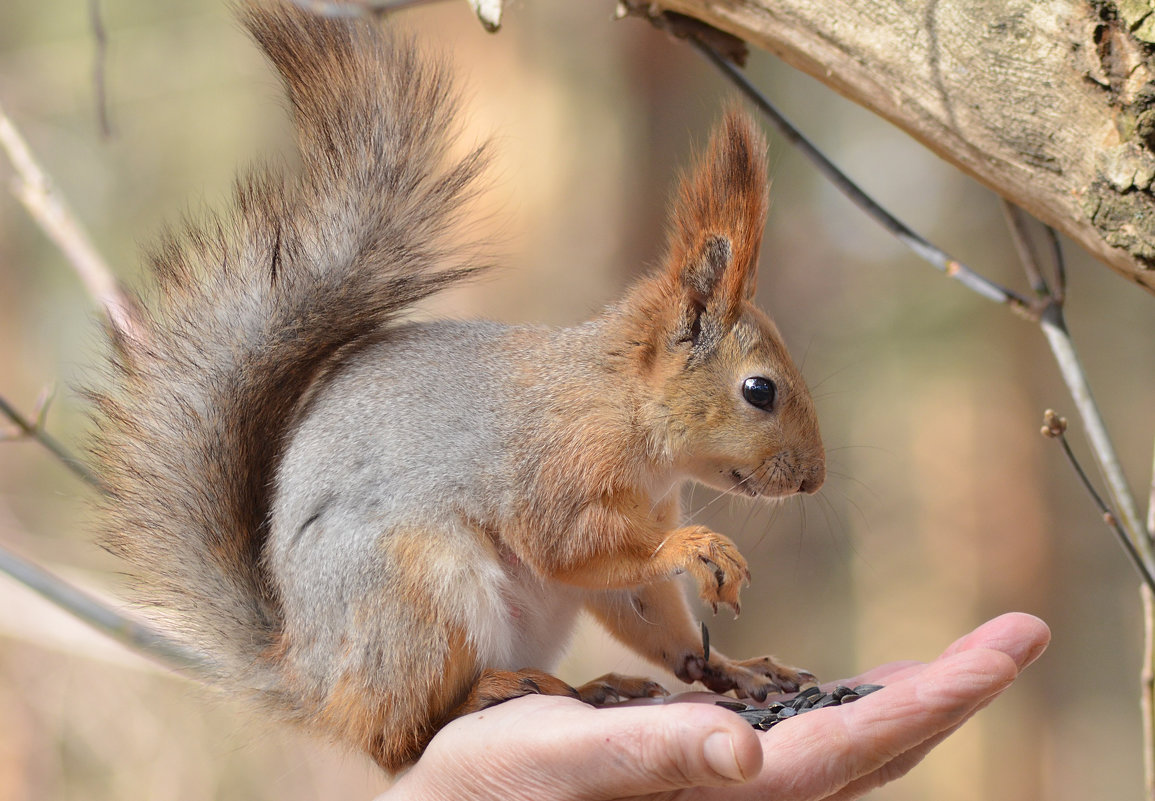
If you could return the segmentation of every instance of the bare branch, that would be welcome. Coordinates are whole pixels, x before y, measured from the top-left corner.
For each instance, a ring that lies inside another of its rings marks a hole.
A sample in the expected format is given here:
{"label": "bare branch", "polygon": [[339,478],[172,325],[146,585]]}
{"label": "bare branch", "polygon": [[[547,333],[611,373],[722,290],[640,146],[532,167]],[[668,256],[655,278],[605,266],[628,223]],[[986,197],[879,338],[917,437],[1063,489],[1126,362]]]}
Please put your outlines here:
{"label": "bare branch", "polygon": [[16,173],[13,191],[44,232],[61,250],[91,295],[103,309],[111,326],[118,335],[136,336],[135,311],[132,303],[121,290],[107,264],[96,250],[88,236],[33,155],[17,129],[0,105],[0,147],[6,154]]}
{"label": "bare branch", "polygon": [[[1143,585],[1141,592],[1144,614],[1144,658],[1141,674],[1141,709],[1144,740],[1144,769],[1146,796],[1149,801],[1155,801],[1155,593]],[[1155,457],[1153,457],[1151,484],[1148,498],[1147,521],[1147,542],[1155,542]]]}
{"label": "bare branch", "polygon": [[101,134],[106,138],[111,137],[112,131],[108,109],[105,75],[105,65],[107,50],[107,37],[100,9],[100,0],[88,0],[89,15],[95,46],[93,65],[93,80],[98,122]]}
{"label": "bare branch", "polygon": [[1067,421],[1052,410],[1046,410],[1041,434],[1059,442],[1068,461],[1075,471],[1080,481],[1091,497],[1101,514],[1104,521],[1113,531],[1149,589],[1155,593],[1155,579],[1149,566],[1141,556],[1127,534],[1120,525],[1116,515],[1103,500],[1094,487],[1071,448],[1066,438]]}
{"label": "bare branch", "polygon": [[1155,555],[1150,538],[1144,533],[1135,502],[1125,478],[1112,442],[1093,396],[1064,320],[1061,304],[1052,303],[1044,311],[1039,322],[1081,418],[1090,445],[1119,517],[1119,521],[1129,539],[1148,566],[1155,564]]}
{"label": "bare branch", "polygon": [[976,273],[959,260],[953,258],[915,232],[876,202],[843,173],[796,128],[731,64],[723,58],[708,44],[695,36],[688,40],[759,108],[779,133],[806,156],[818,170],[863,211],[928,263],[973,291],[993,301],[1007,305],[1017,313],[1029,319],[1037,320],[1037,311],[1031,302],[1014,292],[995,283]]}
{"label": "bare branch", "polygon": [[1140,588],[1144,615],[1144,641],[1146,645],[1141,673],[1141,710],[1144,745],[1143,752],[1146,798],[1150,801],[1155,801],[1155,648],[1150,647],[1155,641],[1155,595],[1149,587],[1143,584]]}
{"label": "bare branch", "polygon": [[1044,225],[1051,250],[1052,260],[1055,274],[1054,281],[1054,287],[1051,294],[1055,302],[1061,304],[1065,301],[1067,280],[1066,275],[1066,267],[1058,232],[1049,225]]}
{"label": "bare branch", "polygon": [[44,430],[43,424],[48,402],[44,403],[35,423],[30,421],[18,412],[7,400],[0,396],[0,412],[15,424],[18,434],[37,441],[51,452],[62,463],[77,476],[94,487],[104,490],[99,480],[82,462],[71,455],[63,445]]}
{"label": "bare branch", "polygon": [[35,427],[39,430],[44,430],[46,425],[47,416],[52,403],[56,396],[56,385],[53,383],[43,389],[38,397],[36,407],[36,416]]}
{"label": "bare branch", "polygon": [[211,660],[117,610],[0,545],[0,570],[65,610],[127,647],[148,657],[173,670],[203,680],[215,674]]}
{"label": "bare branch", "polygon": [[1048,226],[1043,226],[1048,233],[1055,288],[1052,292],[1043,276],[1043,270],[1027,230],[1028,216],[1003,199],[1004,212],[1025,272],[1032,286],[1045,302],[1038,320],[1081,417],[1094,455],[1116,508],[1120,510],[1122,526],[1132,547],[1139,551],[1149,571],[1155,562],[1151,538],[1145,535],[1132,494],[1124,476],[1115,450],[1095,402],[1066,325],[1063,313],[1066,280],[1064,260],[1057,234]]}
{"label": "bare branch", "polygon": [[384,14],[440,0],[292,0],[293,4],[320,16],[334,18],[364,16],[371,14]]}
{"label": "bare branch", "polygon": [[1147,515],[1147,532],[1149,539],[1155,542],[1155,457],[1153,457],[1151,485],[1149,493]]}
{"label": "bare branch", "polygon": [[1022,266],[1031,287],[1039,297],[1052,297],[1052,291],[1042,273],[1040,260],[1027,229],[1028,219],[1026,213],[1004,198],[1000,198],[1002,209]]}
{"label": "bare branch", "polygon": [[1147,87],[1155,74],[1155,55],[1138,22],[1111,19],[1115,10],[1130,6],[1139,18],[1151,10],[1149,1],[1060,0],[908,3],[901,0],[724,0],[620,0],[621,4],[692,16],[770,53],[908,133],[927,148],[1041,220],[1064,232],[1100,261],[1147,290],[1155,293],[1155,199],[1151,191],[1155,162],[1145,125],[1110,125],[1112,120],[1137,120],[1149,107]]}

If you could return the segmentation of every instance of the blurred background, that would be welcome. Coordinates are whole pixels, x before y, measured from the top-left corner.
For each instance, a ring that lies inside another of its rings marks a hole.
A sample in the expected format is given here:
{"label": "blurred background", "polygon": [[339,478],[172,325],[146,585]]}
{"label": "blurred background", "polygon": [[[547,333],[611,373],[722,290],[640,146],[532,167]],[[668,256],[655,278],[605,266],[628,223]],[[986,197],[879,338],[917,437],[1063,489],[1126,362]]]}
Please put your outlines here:
{"label": "blurred background", "polygon": [[[872,795],[879,800],[1139,798],[1142,786],[1138,690],[1142,624],[1136,577],[1054,445],[1037,434],[1045,407],[1071,417],[1073,447],[1093,470],[1073,409],[1039,330],[945,279],[912,256],[817,177],[801,157],[771,135],[773,198],[759,281],[760,301],[778,321],[815,394],[829,455],[830,478],[820,495],[768,508],[697,489],[686,498],[694,518],[734,537],[752,564],[740,621],[708,617],[715,646],[739,656],[772,652],[829,680],[893,659],[931,659],[954,638],[997,613],[1018,609],[1043,616],[1055,631],[1051,650],[1011,690],[904,779]],[[660,256],[667,192],[732,91],[696,53],[635,20],[612,21],[613,2],[538,2],[511,2],[500,34],[486,35],[461,1],[399,13],[396,20],[453,57],[466,91],[467,141],[495,136],[500,157],[478,217],[499,242],[507,269],[437,301],[436,313],[567,325],[585,319]],[[0,99],[124,281],[139,278],[138,250],[168,221],[225,202],[234,170],[283,140],[286,123],[277,83],[220,2],[107,0],[100,4],[108,41],[103,67],[111,136],[100,133],[94,75],[97,53],[88,2],[9,0],[0,5]],[[0,576],[0,799],[369,799],[387,783],[366,760],[259,720],[226,699],[153,668]],[[902,219],[981,272],[1005,284],[1024,286],[996,198],[892,128],[763,53],[754,52],[749,74],[835,161]],[[48,429],[74,448],[86,427],[73,387],[101,352],[92,303],[63,259],[8,192],[0,193],[0,394],[30,414],[45,386],[59,387]],[[1070,326],[1133,488],[1145,506],[1155,430],[1155,299],[1070,247]],[[33,442],[0,443],[0,541],[99,593],[119,593],[119,566],[91,542],[86,489]],[[575,683],[608,671],[649,671],[587,622],[560,673]]]}

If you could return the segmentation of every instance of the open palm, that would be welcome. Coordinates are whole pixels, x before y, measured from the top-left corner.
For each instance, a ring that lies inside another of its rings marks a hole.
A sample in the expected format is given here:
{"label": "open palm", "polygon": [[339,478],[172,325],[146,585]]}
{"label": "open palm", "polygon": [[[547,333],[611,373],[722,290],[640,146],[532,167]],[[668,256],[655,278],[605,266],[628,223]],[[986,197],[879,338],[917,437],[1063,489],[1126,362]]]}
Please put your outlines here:
{"label": "open palm", "polygon": [[454,721],[435,737],[421,760],[378,801],[588,801],[623,798],[736,801],[747,799],[805,801],[853,799],[906,773],[940,742],[1005,689],[1046,648],[1050,632],[1042,621],[1025,614],[1007,614],[987,623],[953,644],[931,663],[899,662],[883,665],[844,683],[880,683],[886,688],[849,705],[816,710],[784,722],[766,732],[756,732],[734,713],[705,702],[715,697],[696,693],[663,703],[597,709],[564,697],[526,696]]}

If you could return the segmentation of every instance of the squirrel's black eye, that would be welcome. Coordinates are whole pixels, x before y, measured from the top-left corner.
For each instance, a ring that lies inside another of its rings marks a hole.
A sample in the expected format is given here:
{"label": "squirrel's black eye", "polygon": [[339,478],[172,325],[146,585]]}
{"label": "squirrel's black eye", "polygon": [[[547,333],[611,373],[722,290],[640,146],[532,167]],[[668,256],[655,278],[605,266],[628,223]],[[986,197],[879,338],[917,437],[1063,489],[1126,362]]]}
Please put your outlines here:
{"label": "squirrel's black eye", "polygon": [[768,411],[772,409],[775,401],[777,392],[775,383],[767,378],[758,376],[745,379],[742,389],[744,399],[753,406]]}

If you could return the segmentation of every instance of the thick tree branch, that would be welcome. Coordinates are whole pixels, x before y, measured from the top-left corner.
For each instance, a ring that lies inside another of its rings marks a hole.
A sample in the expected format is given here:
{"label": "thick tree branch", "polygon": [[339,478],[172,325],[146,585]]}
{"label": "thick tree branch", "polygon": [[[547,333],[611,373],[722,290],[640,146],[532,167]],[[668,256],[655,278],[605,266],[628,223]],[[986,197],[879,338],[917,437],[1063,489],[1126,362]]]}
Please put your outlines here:
{"label": "thick tree branch", "polygon": [[1155,104],[1155,59],[1143,38],[1145,29],[1121,18],[1109,0],[986,0],[964,3],[941,0],[724,0],[629,0],[629,6],[672,11],[695,17],[769,51],[888,120],[1007,199],[1066,234],[1125,277],[1155,293]]}

